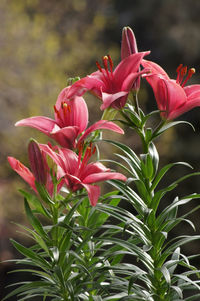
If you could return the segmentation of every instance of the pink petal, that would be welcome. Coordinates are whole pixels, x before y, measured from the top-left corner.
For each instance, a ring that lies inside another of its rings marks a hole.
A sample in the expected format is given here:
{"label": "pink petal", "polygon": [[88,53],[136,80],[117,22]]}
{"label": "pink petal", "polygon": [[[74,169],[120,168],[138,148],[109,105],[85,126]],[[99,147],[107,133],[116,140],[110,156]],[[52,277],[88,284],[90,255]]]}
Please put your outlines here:
{"label": "pink petal", "polygon": [[39,146],[41,150],[42,151],[46,154],[50,156],[52,158],[54,162],[64,170],[65,166],[65,164],[62,157],[48,146],[49,145],[43,144],[39,144]]}
{"label": "pink petal", "polygon": [[37,129],[45,134],[49,136],[51,132],[56,124],[56,123],[54,120],[47,117],[41,116],[34,116],[36,117],[32,117],[24,119],[21,120],[16,123],[15,126],[26,126],[31,127]]}
{"label": "pink petal", "polygon": [[62,128],[61,128],[56,125],[50,134],[52,135],[49,135],[63,147],[72,148],[73,148],[75,144],[75,139],[76,139],[78,135],[79,129],[77,126],[70,126]]}
{"label": "pink petal", "polygon": [[69,174],[65,174],[64,178],[66,178],[64,179],[68,181],[66,182],[69,189],[73,191],[77,191],[78,189],[82,188],[82,183],[79,178],[73,175]]}
{"label": "pink petal", "polygon": [[8,161],[13,170],[17,172],[33,189],[37,192],[35,185],[35,178],[31,171],[18,160],[13,157],[7,157]]}
{"label": "pink petal", "polygon": [[[145,60],[143,59],[141,63],[141,65],[145,68],[146,68],[150,69],[151,73],[150,76],[151,74],[153,75],[155,74],[160,75],[165,79],[170,79],[167,73],[166,73],[162,67],[155,63],[151,61]],[[149,77],[145,78],[148,80]]]}
{"label": "pink petal", "polygon": [[83,184],[81,185],[87,190],[90,202],[92,206],[96,206],[97,203],[100,195],[100,187],[95,185]]}
{"label": "pink petal", "polygon": [[183,88],[178,84],[172,80],[166,80],[162,79],[159,81],[158,88],[159,90],[159,84],[165,85],[166,92],[159,96],[164,96],[162,99],[161,97],[159,101],[162,101],[166,103],[167,117],[168,121],[169,120],[173,119],[179,116],[178,109],[183,106],[186,102],[187,100],[186,95]]}
{"label": "pink petal", "polygon": [[103,181],[110,180],[112,179],[126,181],[127,179],[123,174],[115,172],[103,172],[101,173],[97,173],[88,175],[83,181],[83,183],[89,184],[98,182]]}
{"label": "pink petal", "polygon": [[130,73],[123,82],[122,85],[121,90],[128,91],[130,91],[133,86],[134,83],[137,79],[139,77],[143,74],[147,72],[148,70],[146,69],[141,70],[143,71],[132,73]]}
{"label": "pink petal", "polygon": [[113,94],[105,93],[107,92],[102,92],[102,99],[103,103],[100,108],[101,110],[105,110],[107,108],[111,106],[113,107],[114,106],[114,102],[124,96],[128,96],[128,93],[130,92],[125,91],[121,91]]}
{"label": "pink petal", "polygon": [[131,73],[137,72],[141,63],[142,58],[150,53],[149,51],[146,52],[139,52],[131,55],[122,60],[117,66],[113,73],[116,84],[117,85],[121,86],[121,82],[123,82],[127,76]]}
{"label": "pink petal", "polygon": [[[55,112],[55,117],[56,121],[60,127],[72,126],[76,126],[79,127],[79,134],[84,131],[87,126],[88,122],[88,110],[87,105],[85,101],[82,97],[75,96],[72,100],[66,99],[66,94],[69,89],[69,87],[67,87],[66,91],[62,91],[60,94],[56,103],[56,108],[58,112],[59,110],[59,115]],[[68,110],[64,111],[64,109],[62,109],[61,103],[64,103],[63,102],[67,104],[68,108]],[[63,100],[62,98],[62,94],[64,94]]]}
{"label": "pink petal", "polygon": [[107,168],[101,163],[99,162],[92,162],[85,166],[85,167],[79,174],[79,178],[83,180],[88,176],[88,175],[93,174],[105,172],[107,172],[111,170]]}
{"label": "pink petal", "polygon": [[165,78],[159,76],[155,74],[148,77],[148,81],[152,87],[157,103],[159,110],[164,111],[166,111],[161,113],[161,116],[166,119],[172,119],[173,114],[172,116],[171,114],[175,112],[177,107],[179,107],[185,103],[186,101],[186,96],[184,91],[182,87],[174,81],[173,80],[163,79]]}
{"label": "pink petal", "polygon": [[100,93],[101,88],[104,86],[104,83],[95,76],[90,75],[90,76],[85,77],[74,83],[70,88],[67,94],[68,99],[69,98],[73,98],[75,96],[82,96],[86,91],[91,90],[92,90],[99,95]]}
{"label": "pink petal", "polygon": [[186,112],[187,112],[196,107],[199,107],[200,105],[200,96],[199,94],[198,98],[194,98],[196,97],[189,99],[188,97],[188,99],[183,105],[176,109],[176,111],[172,112],[170,115],[170,119],[173,119],[181,115]]}
{"label": "pink petal", "polygon": [[70,86],[69,86],[67,87],[66,87],[63,89],[62,90],[59,94],[56,102],[56,106],[55,104],[57,110],[59,111],[61,108],[62,103],[68,100],[67,95],[68,91],[70,88]]}
{"label": "pink petal", "polygon": [[77,171],[78,167],[78,157],[76,153],[69,149],[65,148],[58,148],[59,153],[63,160],[64,164],[64,171],[70,174],[75,175]]}
{"label": "pink petal", "polygon": [[120,134],[124,134],[124,132],[119,126],[114,123],[110,121],[105,120],[101,120],[95,123],[86,130],[83,135],[79,138],[78,143],[79,146],[81,142],[92,132],[96,130],[102,129],[106,129],[111,130]]}
{"label": "pink petal", "polygon": [[187,97],[192,98],[194,98],[199,97],[200,93],[200,85],[192,85],[184,87],[184,90],[187,96]]}
{"label": "pink petal", "polygon": [[79,128],[79,130],[78,134],[82,133],[86,128],[88,124],[88,110],[87,105],[85,101],[82,97],[78,97],[78,96],[73,99],[74,100],[69,101],[69,105],[71,109],[72,120],[72,124],[71,125],[80,127]]}

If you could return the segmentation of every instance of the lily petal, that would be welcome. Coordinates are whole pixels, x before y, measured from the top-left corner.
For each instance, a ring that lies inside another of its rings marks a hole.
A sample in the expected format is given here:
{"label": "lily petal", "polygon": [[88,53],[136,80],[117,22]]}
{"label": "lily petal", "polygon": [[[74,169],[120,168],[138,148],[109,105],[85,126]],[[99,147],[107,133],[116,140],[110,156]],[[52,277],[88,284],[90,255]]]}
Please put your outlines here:
{"label": "lily petal", "polygon": [[80,96],[81,96],[86,92],[90,90],[92,90],[97,93],[98,93],[98,96],[100,96],[100,93],[99,92],[102,86],[103,88],[104,84],[104,83],[95,76],[93,78],[92,74],[89,76],[87,76],[79,80],[72,85],[67,93],[67,96],[69,99],[75,96],[75,95]]}
{"label": "lily petal", "polygon": [[100,187],[96,185],[82,184],[83,187],[87,190],[90,202],[92,206],[96,206],[97,203],[100,195]]}
{"label": "lily petal", "polygon": [[51,133],[50,134],[51,137],[56,141],[63,147],[69,148],[73,148],[75,144],[75,140],[78,135],[79,129],[77,126],[70,126],[62,128],[61,128],[56,125],[55,125]]}
{"label": "lily petal", "polygon": [[[164,78],[165,79],[170,79],[168,75],[163,68],[154,62],[146,60],[143,59],[141,63],[141,64],[144,68],[148,68],[151,72],[150,75],[158,74]],[[149,77],[147,76],[146,78],[148,82]]]}
{"label": "lily petal", "polygon": [[100,108],[102,110],[104,110],[110,106],[112,106],[113,103],[118,99],[119,99],[124,96],[127,96],[129,92],[127,91],[121,91],[113,94],[111,94],[104,92],[102,92],[102,100],[103,102]]}
{"label": "lily petal", "polygon": [[85,167],[79,174],[80,179],[84,179],[88,176],[92,174],[100,173],[105,172],[109,172],[110,170],[110,169],[105,167],[102,163],[98,162],[93,162],[91,163],[90,163],[86,166]]}
{"label": "lily petal", "polygon": [[56,124],[55,120],[51,119],[47,117],[41,116],[34,116],[36,117],[32,117],[24,119],[23,119],[15,123],[15,126],[26,126],[31,127],[37,129],[47,135],[50,136],[50,133],[53,129]]}
{"label": "lily petal", "polygon": [[147,51],[145,52],[139,52],[131,55],[127,57],[120,62],[115,69],[113,73],[115,79],[116,85],[121,85],[121,84],[130,73],[133,73],[138,71],[139,67],[144,56],[148,55],[150,52],[151,51]]}
{"label": "lily petal", "polygon": [[124,134],[124,131],[117,125],[113,122],[105,120],[100,120],[89,127],[79,139],[77,145],[79,146],[82,141],[92,132],[96,130],[102,129],[106,129],[111,130],[120,134]]}
{"label": "lily petal", "polygon": [[[88,110],[87,105],[85,101],[82,97],[76,96],[72,99],[70,100],[65,97],[67,97],[67,93],[70,87],[66,87],[68,88],[63,89],[59,95],[55,106],[57,111],[59,115],[55,112],[55,118],[57,123],[60,127],[75,126],[79,127],[79,129],[78,134],[79,134],[85,130],[87,126],[88,122]],[[66,110],[62,107],[65,106],[68,108]]]}
{"label": "lily petal", "polygon": [[184,90],[188,98],[190,98],[199,97],[200,93],[200,85],[196,84],[197,85],[191,85],[184,87]]}
{"label": "lily petal", "polygon": [[62,169],[66,172],[70,174],[75,174],[77,172],[78,166],[78,155],[77,157],[76,153],[69,149],[65,148],[58,148],[58,151],[60,155],[63,159],[65,165],[66,166]]}
{"label": "lily petal", "polygon": [[127,179],[123,174],[115,172],[103,172],[101,173],[91,174],[86,177],[83,181],[83,183],[90,184],[90,183],[94,183],[102,181],[111,180],[119,180],[126,181]]}

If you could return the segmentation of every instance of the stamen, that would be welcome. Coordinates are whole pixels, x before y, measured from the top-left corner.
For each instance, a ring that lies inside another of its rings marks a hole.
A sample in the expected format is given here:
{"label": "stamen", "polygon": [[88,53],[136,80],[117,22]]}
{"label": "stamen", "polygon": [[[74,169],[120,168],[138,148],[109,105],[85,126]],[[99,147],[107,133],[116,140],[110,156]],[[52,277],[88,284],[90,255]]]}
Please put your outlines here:
{"label": "stamen", "polygon": [[180,70],[182,69],[183,65],[184,64],[180,64],[176,70],[177,74],[176,84],[177,83],[179,83],[180,77]]}
{"label": "stamen", "polygon": [[68,110],[69,113],[71,113],[71,109],[70,105],[69,105],[66,103],[62,103],[62,107],[64,111],[65,114]]}
{"label": "stamen", "polygon": [[181,70],[181,76],[184,77],[187,73],[187,66],[184,66]]}
{"label": "stamen", "polygon": [[186,78],[185,77],[185,81],[184,78],[187,73],[187,66],[183,66],[183,64],[180,64],[177,69],[176,72],[177,72],[177,76],[176,83],[180,84],[183,88],[185,84],[191,77],[195,70],[193,68],[188,71],[188,74]]}
{"label": "stamen", "polygon": [[109,65],[110,63],[110,69],[112,73],[113,67],[113,62],[110,55],[108,55]]}
{"label": "stamen", "polygon": [[78,148],[79,153],[78,156],[78,164],[77,165],[79,170],[81,161],[83,149],[83,142],[81,143],[80,144]]}
{"label": "stamen", "polygon": [[54,111],[57,115],[59,119],[60,118],[60,114],[55,105],[54,106]]}
{"label": "stamen", "polygon": [[185,67],[182,67],[180,71],[179,83],[182,87],[182,82],[184,77],[187,73],[187,66],[183,66]]}
{"label": "stamen", "polygon": [[[113,88],[113,63],[111,58],[110,55],[105,55],[107,56],[102,57],[103,65],[103,69],[97,60],[96,64],[97,66],[97,67],[102,74],[105,81],[107,85],[109,85],[111,91]],[[109,62],[109,66],[108,64]]]}
{"label": "stamen", "polygon": [[176,71],[178,74],[183,66],[183,64],[181,64],[177,67]]}
{"label": "stamen", "polygon": [[195,72],[195,68],[190,68],[188,72],[188,74],[186,78],[182,84],[182,87],[184,87],[186,83],[192,76]]}
{"label": "stamen", "polygon": [[108,56],[105,56],[102,58],[105,70],[108,70]]}
{"label": "stamen", "polygon": [[103,73],[101,66],[98,61],[96,61],[96,65],[99,70],[99,71]]}
{"label": "stamen", "polygon": [[110,69],[111,75],[113,78],[113,62],[110,55],[108,55],[109,65],[110,63]]}
{"label": "stamen", "polygon": [[102,74],[105,80],[106,81],[107,81],[107,77],[109,77],[108,68],[106,70],[106,65],[105,58],[107,57],[104,57],[102,58],[105,70],[102,69],[101,66],[97,60],[96,63],[97,67]]}
{"label": "stamen", "polygon": [[92,155],[92,143],[90,143],[90,144],[87,148],[84,155],[82,162],[81,167],[84,167],[87,163]]}
{"label": "stamen", "polygon": [[109,75],[108,64],[108,56],[104,56],[103,58],[103,62],[104,68],[109,79]]}

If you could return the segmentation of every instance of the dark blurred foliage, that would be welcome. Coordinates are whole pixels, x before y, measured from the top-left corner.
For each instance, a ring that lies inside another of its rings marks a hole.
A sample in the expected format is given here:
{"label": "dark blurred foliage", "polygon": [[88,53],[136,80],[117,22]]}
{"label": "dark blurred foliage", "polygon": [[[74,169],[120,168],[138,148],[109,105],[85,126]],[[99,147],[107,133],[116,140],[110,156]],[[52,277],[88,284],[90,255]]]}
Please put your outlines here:
{"label": "dark blurred foliage", "polygon": [[[16,157],[28,166],[26,146],[31,136],[42,142],[47,142],[46,136],[28,128],[15,128],[14,123],[20,119],[36,115],[42,115],[53,117],[53,108],[58,94],[67,84],[67,78],[77,76],[83,76],[97,69],[94,62],[109,52],[115,63],[120,62],[120,49],[121,31],[123,27],[129,25],[134,31],[137,38],[139,50],[152,50],[148,58],[160,64],[172,77],[176,77],[176,68],[181,63],[196,68],[197,72],[189,82],[196,83],[200,82],[200,20],[199,16],[200,8],[200,0],[100,0],[0,0],[0,138],[1,143],[0,152],[0,228],[0,259],[9,259],[13,257],[13,251],[8,241],[8,237],[17,235],[15,226],[9,221],[24,222],[22,198],[16,189],[27,187],[23,182],[9,167],[6,159],[8,155]],[[187,125],[180,126],[168,131],[157,143],[161,158],[161,165],[167,162],[182,161],[187,161],[193,165],[195,170],[200,170],[200,122],[199,117],[200,109],[196,108],[181,118],[190,122],[196,127],[196,133]],[[140,93],[140,100],[145,111],[156,109],[156,104],[151,90],[147,83],[143,83]],[[101,118],[100,101],[87,94],[90,117],[90,123]],[[199,178],[194,178],[180,185],[178,192],[182,195],[200,191],[199,186]],[[131,138],[128,142],[137,152],[140,148],[137,138],[130,131]],[[178,176],[186,172],[186,168],[180,168],[170,174],[168,181],[170,182]],[[192,252],[199,253],[200,246],[198,242],[193,244]],[[113,150],[106,146],[104,157],[109,157]],[[198,215],[192,217],[197,223],[198,232],[200,228]],[[2,273],[7,269],[9,265],[2,265]],[[171,194],[167,201],[172,201],[175,195]],[[123,139],[117,135],[115,139]],[[22,234],[19,239],[25,239]]]}

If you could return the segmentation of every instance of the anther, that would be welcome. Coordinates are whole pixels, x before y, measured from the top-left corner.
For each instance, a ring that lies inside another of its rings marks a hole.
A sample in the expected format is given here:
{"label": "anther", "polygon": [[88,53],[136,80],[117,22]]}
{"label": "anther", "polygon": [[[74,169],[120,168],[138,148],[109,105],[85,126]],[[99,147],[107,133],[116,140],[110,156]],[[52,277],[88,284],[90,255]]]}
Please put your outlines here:
{"label": "anther", "polygon": [[103,64],[106,71],[108,71],[108,56],[104,56],[102,60],[103,60]]}
{"label": "anther", "polygon": [[181,85],[183,87],[184,87],[186,83],[192,76],[195,72],[195,68],[190,68],[188,72],[188,74],[184,81]]}

